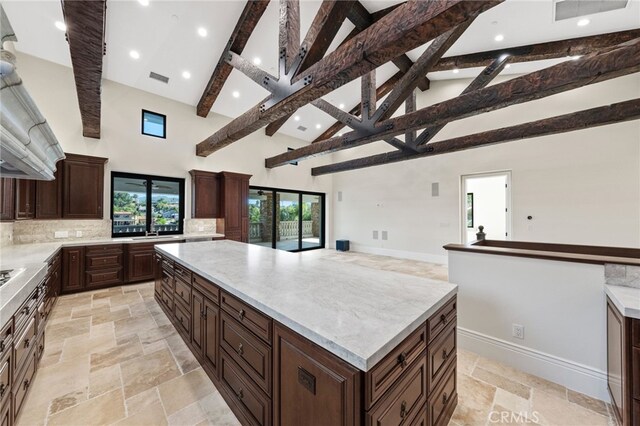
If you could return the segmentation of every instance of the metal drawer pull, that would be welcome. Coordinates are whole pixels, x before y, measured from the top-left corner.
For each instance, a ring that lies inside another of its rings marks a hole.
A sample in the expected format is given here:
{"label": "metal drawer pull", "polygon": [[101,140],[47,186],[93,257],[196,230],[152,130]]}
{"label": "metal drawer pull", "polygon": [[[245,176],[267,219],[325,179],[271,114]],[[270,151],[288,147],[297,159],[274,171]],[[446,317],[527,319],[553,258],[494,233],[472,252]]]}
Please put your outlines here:
{"label": "metal drawer pull", "polygon": [[240,390],[236,392],[236,396],[240,399],[243,399],[244,396],[243,391],[241,388]]}
{"label": "metal drawer pull", "polygon": [[448,396],[446,392],[443,395],[442,401],[443,405],[446,405],[448,401]]}
{"label": "metal drawer pull", "polygon": [[239,313],[238,311],[238,315],[241,321],[242,320],[243,320],[245,313],[246,312],[242,309],[240,309]]}
{"label": "metal drawer pull", "polygon": [[4,384],[0,384],[0,399],[3,396],[6,390],[7,386],[3,383]]}
{"label": "metal drawer pull", "polygon": [[24,315],[28,315],[30,310],[28,306],[27,305],[24,309],[23,307],[23,311],[22,311]]}
{"label": "metal drawer pull", "polygon": [[400,417],[403,418],[406,416],[407,412],[406,413],[407,407],[407,402],[403,400],[401,404],[400,411]]}
{"label": "metal drawer pull", "polygon": [[0,342],[0,352],[3,352],[5,349],[5,342],[4,340]]}
{"label": "metal drawer pull", "polygon": [[237,350],[238,354],[243,355],[244,351],[243,349],[243,345],[244,344],[240,343]]}
{"label": "metal drawer pull", "polygon": [[23,388],[26,390],[29,386],[30,385],[29,380],[25,380],[23,384]]}
{"label": "metal drawer pull", "polygon": [[398,356],[398,363],[403,367],[405,367],[407,364],[407,354],[406,352],[407,351],[403,352]]}
{"label": "metal drawer pull", "polygon": [[444,359],[445,361],[448,357],[448,355],[446,349],[443,349],[442,354],[443,361]]}
{"label": "metal drawer pull", "polygon": [[446,315],[444,314],[443,313],[440,317],[440,319],[442,323],[446,323]]}
{"label": "metal drawer pull", "polygon": [[29,339],[25,339],[24,342],[24,347],[27,348],[28,348],[30,344],[30,340]]}

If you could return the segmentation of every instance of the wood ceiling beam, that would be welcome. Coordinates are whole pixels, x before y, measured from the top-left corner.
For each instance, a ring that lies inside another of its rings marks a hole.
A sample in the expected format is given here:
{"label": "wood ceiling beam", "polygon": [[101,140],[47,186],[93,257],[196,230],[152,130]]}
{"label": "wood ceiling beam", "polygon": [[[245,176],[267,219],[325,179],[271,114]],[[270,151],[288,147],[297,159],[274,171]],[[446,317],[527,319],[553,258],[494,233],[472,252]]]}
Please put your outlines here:
{"label": "wood ceiling beam", "polygon": [[106,48],[105,41],[106,0],[78,1],[71,1],[67,0],[62,2],[63,13],[66,26],[66,35],[69,46],[72,65],[83,129],[83,136],[100,139],[101,111],[101,87],[103,60]]}
{"label": "wood ceiling beam", "polygon": [[[348,14],[348,18],[354,25],[357,31],[363,31],[389,13],[395,10],[397,6],[393,6],[384,10],[383,14],[379,14],[374,16],[358,1],[356,1]],[[391,60],[399,70],[405,73],[410,69],[414,62],[404,53]],[[418,83],[418,87],[423,91],[428,90],[430,85],[426,75],[421,77]]]}
{"label": "wood ceiling beam", "polygon": [[[302,44],[301,49],[304,56],[296,75],[304,71],[323,58],[345,19],[355,0],[343,0],[339,1],[331,0],[324,0],[309,29]],[[268,136],[273,136],[291,116],[292,113],[271,123],[266,127],[265,132]]]}
{"label": "wood ceiling beam", "polygon": [[264,126],[291,113],[297,109],[376,68],[401,54],[425,43],[483,11],[501,3],[502,0],[477,0],[472,2],[463,0],[448,0],[434,2],[412,1],[400,6],[371,26],[299,75],[292,83],[305,82],[301,87],[285,97],[276,100],[271,96],[232,121],[196,146],[196,155],[206,156],[254,132]]}
{"label": "wood ceiling beam", "polygon": [[207,116],[220,93],[233,68],[227,61],[229,52],[233,52],[237,54],[241,54],[249,38],[266,9],[270,0],[248,0],[232,33],[221,55],[209,81],[197,105],[197,115],[201,117]]}
{"label": "wood ceiling beam", "polygon": [[295,60],[300,48],[300,17],[299,0],[280,0],[279,23],[279,55],[280,71],[279,76],[282,77],[289,73],[289,71]]}
{"label": "wood ceiling beam", "polygon": [[618,46],[603,53],[594,53],[576,60],[569,61],[488,87],[421,109],[415,112],[380,122],[375,131],[367,136],[357,132],[351,132],[341,137],[336,137],[269,158],[265,162],[266,167],[271,168],[310,157],[359,146],[416,129],[438,126],[457,120],[517,104],[538,99],[591,84],[640,71],[640,38]]}
{"label": "wood ceiling beam", "polygon": [[475,148],[508,142],[556,134],[640,119],[640,98],[628,101],[540,120],[519,125],[474,134],[428,144],[430,149],[424,152],[409,154],[397,151],[390,152],[329,165],[312,168],[311,175],[316,176],[370,167],[460,151]]}
{"label": "wood ceiling beam", "polygon": [[611,33],[529,45],[448,57],[443,58],[433,67],[432,71],[445,71],[457,68],[461,69],[475,67],[487,67],[491,62],[505,54],[510,55],[510,63],[517,63],[584,55],[605,49],[640,37],[640,29],[639,29]]}

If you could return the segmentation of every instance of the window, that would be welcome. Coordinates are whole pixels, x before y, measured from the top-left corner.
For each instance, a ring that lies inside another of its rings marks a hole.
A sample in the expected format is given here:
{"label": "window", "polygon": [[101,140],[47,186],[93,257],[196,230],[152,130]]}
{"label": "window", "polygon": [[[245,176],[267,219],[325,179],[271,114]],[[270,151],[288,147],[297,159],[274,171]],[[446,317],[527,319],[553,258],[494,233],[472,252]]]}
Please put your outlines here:
{"label": "window", "polygon": [[172,234],[181,234],[183,230],[184,208],[184,179],[135,174],[116,172],[112,172],[111,186],[112,190],[111,203],[112,237],[129,236],[142,236],[149,232],[157,232],[161,235]]}
{"label": "window", "polygon": [[290,251],[298,251],[325,247],[325,224],[324,213],[325,195],[320,193],[305,193],[297,191],[258,187],[250,187],[249,196],[249,243]]}
{"label": "window", "polygon": [[165,115],[145,110],[142,110],[142,134],[150,136],[162,138],[166,138],[166,117]]}

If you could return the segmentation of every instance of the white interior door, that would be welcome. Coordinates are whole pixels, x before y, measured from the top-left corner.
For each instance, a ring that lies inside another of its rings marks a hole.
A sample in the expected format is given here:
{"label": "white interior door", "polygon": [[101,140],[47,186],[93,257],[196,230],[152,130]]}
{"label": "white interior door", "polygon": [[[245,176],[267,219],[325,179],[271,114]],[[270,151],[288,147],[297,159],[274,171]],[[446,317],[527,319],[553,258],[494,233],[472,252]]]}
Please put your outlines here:
{"label": "white interior door", "polygon": [[461,206],[462,218],[461,222],[462,228],[462,242],[467,243],[475,241],[479,226],[483,226],[486,234],[486,239],[495,240],[507,240],[511,238],[511,200],[510,196],[511,184],[511,172],[496,172],[468,175],[462,176]]}

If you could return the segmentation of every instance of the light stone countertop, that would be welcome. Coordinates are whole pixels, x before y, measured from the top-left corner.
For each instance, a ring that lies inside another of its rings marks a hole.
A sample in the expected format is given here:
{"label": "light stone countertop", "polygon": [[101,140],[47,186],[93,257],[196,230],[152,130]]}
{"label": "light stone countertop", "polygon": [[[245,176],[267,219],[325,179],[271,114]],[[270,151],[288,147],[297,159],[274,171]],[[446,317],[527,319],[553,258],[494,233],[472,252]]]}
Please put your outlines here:
{"label": "light stone countertop", "polygon": [[9,245],[0,248],[0,269],[25,269],[5,284],[0,286],[0,328],[7,322],[32,291],[36,288],[46,274],[47,263],[61,247],[80,246],[98,244],[127,244],[161,242],[169,242],[180,239],[223,238],[224,234],[181,234],[140,239],[126,237],[122,238],[112,238],[85,240],[60,240],[60,242]]}
{"label": "light stone countertop", "polygon": [[605,292],[623,316],[640,320],[640,289],[638,288],[615,285],[605,285]]}
{"label": "light stone countertop", "polygon": [[218,285],[223,289],[363,371],[370,369],[457,293],[457,285],[393,272],[377,270],[322,258],[320,254],[312,252],[293,253],[225,240],[182,244],[166,244],[155,249]]}

